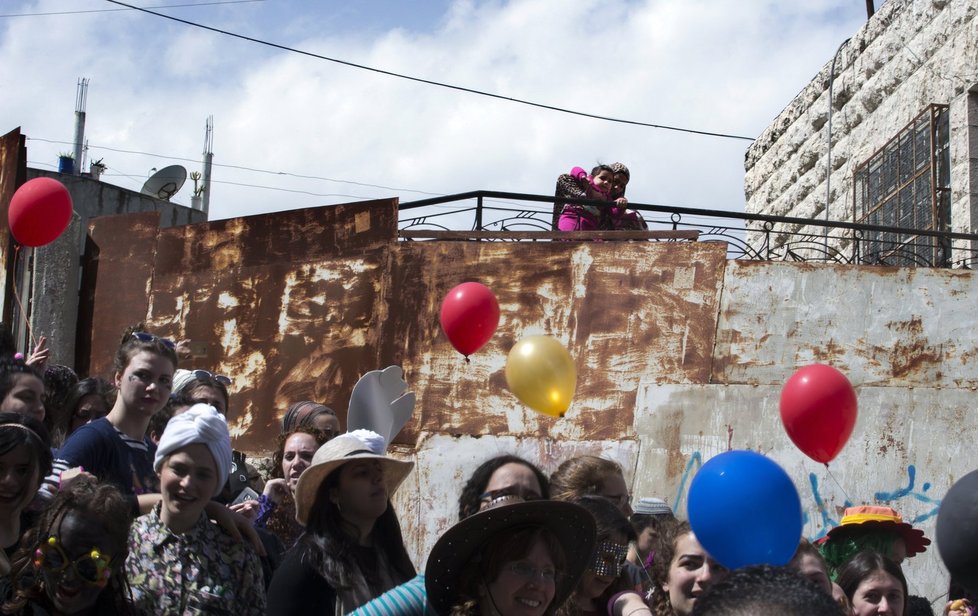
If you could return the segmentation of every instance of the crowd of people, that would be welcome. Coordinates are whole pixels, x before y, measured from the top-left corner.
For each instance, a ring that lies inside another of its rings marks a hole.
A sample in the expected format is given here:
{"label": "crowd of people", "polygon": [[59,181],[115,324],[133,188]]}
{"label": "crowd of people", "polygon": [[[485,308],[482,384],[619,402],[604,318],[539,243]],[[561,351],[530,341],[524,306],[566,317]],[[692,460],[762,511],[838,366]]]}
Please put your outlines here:
{"label": "crowd of people", "polygon": [[[179,346],[136,325],[122,334],[111,380],[79,379],[68,368],[49,365],[43,344],[26,358],[15,354],[8,336],[0,336],[0,607],[2,614],[312,614],[482,616],[678,616],[728,614],[897,615],[934,614],[928,602],[911,596],[900,563],[926,550],[930,540],[889,507],[850,507],[839,525],[814,544],[801,538],[794,558],[784,566],[770,563],[729,571],[706,551],[688,522],[677,518],[666,501],[651,496],[633,500],[619,463],[587,454],[565,460],[549,475],[531,461],[508,453],[481,462],[458,493],[458,522],[439,538],[420,571],[409,555],[391,496],[414,470],[414,463],[388,456],[386,437],[366,428],[343,433],[335,412],[315,401],[297,401],[285,411],[267,479],[232,447],[226,418],[233,413],[230,378],[201,369],[178,369]],[[950,616],[974,616],[970,603],[954,595],[942,608]]]}

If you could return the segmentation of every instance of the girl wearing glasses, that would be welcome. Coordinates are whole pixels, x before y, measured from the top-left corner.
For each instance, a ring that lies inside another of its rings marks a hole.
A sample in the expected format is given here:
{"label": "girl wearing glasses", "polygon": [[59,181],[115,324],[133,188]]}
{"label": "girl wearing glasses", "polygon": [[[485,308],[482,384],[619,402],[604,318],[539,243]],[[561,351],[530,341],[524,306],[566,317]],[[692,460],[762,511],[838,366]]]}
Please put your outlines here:
{"label": "girl wearing glasses", "polygon": [[[147,427],[152,416],[165,405],[169,397],[177,361],[174,342],[145,332],[138,326],[126,331],[119,346],[114,363],[114,383],[118,391],[115,401],[107,416],[82,426],[67,439],[58,456],[57,466],[64,468],[80,468],[101,480],[115,484],[129,499],[135,514],[138,510],[137,495],[159,492],[159,481],[153,469],[154,444],[146,436]],[[47,485],[58,485],[59,477],[52,477]]]}
{"label": "girl wearing glasses", "polygon": [[494,506],[469,517],[455,525],[439,539],[428,558],[425,579],[428,600],[435,613],[456,616],[477,616],[487,614],[499,616],[549,616],[555,613],[573,592],[592,554],[595,543],[595,524],[589,513],[574,503],[539,500]]}
{"label": "girl wearing glasses", "polygon": [[99,483],[87,478],[80,478],[58,494],[25,538],[25,545],[16,553],[10,583],[13,591],[2,608],[4,614],[69,614],[92,613],[112,616],[131,613],[128,606],[128,588],[122,568],[128,553],[127,538],[130,524],[129,505],[114,486]]}

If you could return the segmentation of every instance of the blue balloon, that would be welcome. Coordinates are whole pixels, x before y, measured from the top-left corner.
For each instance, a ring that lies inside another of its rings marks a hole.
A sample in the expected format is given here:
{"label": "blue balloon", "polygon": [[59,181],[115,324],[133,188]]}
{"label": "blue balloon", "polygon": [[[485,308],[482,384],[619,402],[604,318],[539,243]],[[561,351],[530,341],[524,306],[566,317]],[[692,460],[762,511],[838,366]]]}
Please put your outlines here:
{"label": "blue balloon", "polygon": [[795,553],[802,535],[803,521],[800,497],[791,479],[779,465],[763,455],[749,451],[729,451],[716,456],[704,464],[691,483],[687,503],[688,518],[693,532],[702,547],[721,564],[731,569],[757,564],[786,565]]}

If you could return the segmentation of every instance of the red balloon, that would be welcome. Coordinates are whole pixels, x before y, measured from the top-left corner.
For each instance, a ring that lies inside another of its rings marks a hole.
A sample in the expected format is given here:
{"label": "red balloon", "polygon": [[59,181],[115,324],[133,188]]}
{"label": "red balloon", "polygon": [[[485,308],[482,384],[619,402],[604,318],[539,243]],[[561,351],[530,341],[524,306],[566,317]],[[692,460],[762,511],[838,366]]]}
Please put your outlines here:
{"label": "red balloon", "polygon": [[52,178],[40,177],[28,181],[18,188],[11,199],[8,211],[8,222],[11,231],[18,243],[26,246],[37,247],[51,243],[65,231],[71,219],[73,209],[71,196],[63,184]]}
{"label": "red balloon", "polygon": [[855,426],[857,415],[857,400],[855,391],[846,377],[837,369],[821,364],[815,364],[798,369],[786,382],[782,390],[780,400],[780,414],[786,432],[797,447],[815,461],[826,464],[837,456],[848,440]]}
{"label": "red balloon", "polygon": [[443,300],[440,313],[441,325],[451,343],[460,353],[467,356],[477,351],[492,337],[498,325],[500,315],[498,301],[490,289],[478,282],[467,282],[454,287]]}

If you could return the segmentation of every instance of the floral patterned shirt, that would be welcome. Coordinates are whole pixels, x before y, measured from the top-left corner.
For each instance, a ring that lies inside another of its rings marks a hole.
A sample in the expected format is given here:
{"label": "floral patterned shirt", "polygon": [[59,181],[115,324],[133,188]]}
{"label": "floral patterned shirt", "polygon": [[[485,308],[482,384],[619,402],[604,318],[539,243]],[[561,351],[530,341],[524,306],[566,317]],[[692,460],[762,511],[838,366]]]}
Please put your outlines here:
{"label": "floral patterned shirt", "polygon": [[126,563],[126,572],[131,586],[134,606],[138,613],[168,615],[224,614],[237,616],[264,615],[266,606],[265,586],[259,558],[250,545],[234,540],[203,514],[193,528],[182,534],[173,534],[160,519],[158,505],[152,512],[136,519],[132,525],[129,538],[130,553]]}

